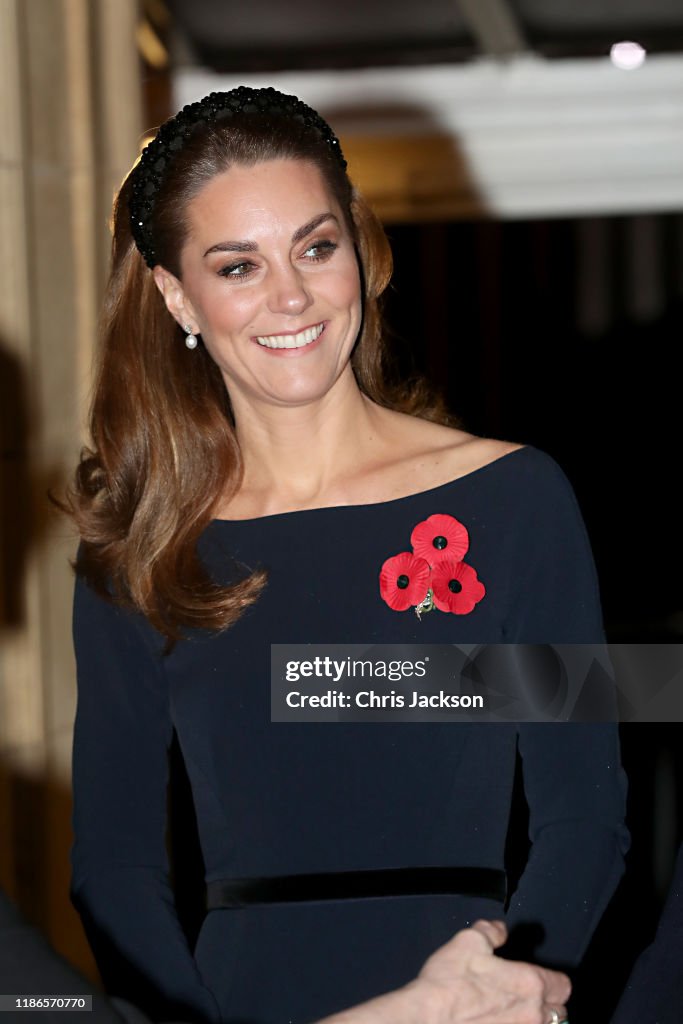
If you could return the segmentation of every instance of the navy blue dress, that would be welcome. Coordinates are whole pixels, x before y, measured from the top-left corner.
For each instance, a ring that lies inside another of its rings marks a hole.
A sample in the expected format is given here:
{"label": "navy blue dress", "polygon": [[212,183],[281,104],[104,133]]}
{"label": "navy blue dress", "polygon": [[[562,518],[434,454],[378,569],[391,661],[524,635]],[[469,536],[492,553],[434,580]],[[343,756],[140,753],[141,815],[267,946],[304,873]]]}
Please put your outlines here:
{"label": "navy blue dress", "polygon": [[[74,754],[75,836],[72,889],[94,940],[120,956],[155,995],[159,1013],[244,1024],[303,1024],[407,982],[434,948],[477,917],[501,918],[501,904],[478,896],[415,896],[265,905],[208,912],[193,953],[179,925],[169,882],[165,840],[168,749],[175,729],[191,783],[207,880],[424,866],[503,867],[516,763],[522,762],[532,853],[505,915],[510,926],[531,924],[544,936],[534,953],[540,961],[567,966],[578,962],[623,870],[625,783],[620,769],[616,727],[606,725],[270,723],[270,643],[594,643],[603,637],[597,584],[589,544],[571,488],[552,458],[527,446],[444,486],[379,504],[306,510],[241,521],[214,521],[202,537],[200,551],[215,578],[225,582],[261,565],[269,570],[269,583],[256,604],[230,629],[219,634],[195,631],[164,658],[161,639],[141,616],[117,609],[77,582],[74,625],[79,691]],[[386,558],[409,549],[412,528],[435,512],[453,515],[469,530],[468,561],[486,587],[486,595],[469,614],[395,612],[380,597],[377,574]]]}

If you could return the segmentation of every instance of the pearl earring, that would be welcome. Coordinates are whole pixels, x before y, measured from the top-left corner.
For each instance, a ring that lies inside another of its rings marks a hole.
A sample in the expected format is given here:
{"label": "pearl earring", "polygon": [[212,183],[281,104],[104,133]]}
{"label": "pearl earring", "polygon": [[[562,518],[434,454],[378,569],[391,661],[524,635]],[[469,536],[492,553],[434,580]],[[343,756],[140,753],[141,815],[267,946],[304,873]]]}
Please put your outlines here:
{"label": "pearl earring", "polygon": [[183,329],[184,329],[186,333],[185,344],[188,349],[192,350],[196,348],[198,343],[195,334],[194,334],[190,325],[185,325]]}

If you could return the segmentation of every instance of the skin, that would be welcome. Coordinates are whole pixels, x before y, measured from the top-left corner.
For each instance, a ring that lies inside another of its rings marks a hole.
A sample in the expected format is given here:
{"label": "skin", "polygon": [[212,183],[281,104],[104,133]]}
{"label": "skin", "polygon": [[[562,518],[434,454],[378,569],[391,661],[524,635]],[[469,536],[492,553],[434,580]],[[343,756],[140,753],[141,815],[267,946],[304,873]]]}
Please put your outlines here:
{"label": "skin", "polygon": [[507,936],[505,926],[500,922],[479,921],[471,928],[462,931],[430,957],[417,978],[405,987],[324,1020],[319,1024],[547,1024],[556,1010],[561,1021],[566,1015],[566,1003],[570,993],[570,983],[564,974],[527,964],[506,961],[494,956],[494,950],[503,944]]}
{"label": "skin", "polygon": [[[360,279],[353,244],[343,216],[316,166],[305,162],[279,158],[248,167],[236,166],[212,179],[187,207],[188,234],[180,258],[180,279],[158,265],[153,274],[169,310],[180,325],[200,334],[208,351],[220,368],[230,395],[245,469],[239,491],[226,497],[218,513],[222,518],[249,518],[306,508],[380,502],[434,487],[468,473],[514,450],[518,445],[482,438],[378,407],[359,392],[349,360],[361,323]],[[297,349],[272,351],[257,344],[256,337],[291,334],[324,323],[324,331],[313,345]]]}

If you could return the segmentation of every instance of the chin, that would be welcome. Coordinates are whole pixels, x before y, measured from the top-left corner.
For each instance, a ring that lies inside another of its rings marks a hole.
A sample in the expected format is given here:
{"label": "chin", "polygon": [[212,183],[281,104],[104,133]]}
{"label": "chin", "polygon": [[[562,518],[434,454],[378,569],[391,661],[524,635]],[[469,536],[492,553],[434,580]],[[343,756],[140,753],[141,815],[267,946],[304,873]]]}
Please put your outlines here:
{"label": "chin", "polygon": [[315,403],[322,400],[329,392],[330,388],[322,389],[305,388],[303,387],[299,389],[294,389],[290,392],[273,396],[273,403],[281,407],[290,407],[294,408],[301,407]]}
{"label": "chin", "polygon": [[339,372],[332,377],[321,378],[320,376],[302,374],[289,381],[279,381],[281,386],[273,388],[271,392],[271,401],[281,406],[300,407],[320,401],[341,384],[346,372],[351,370],[348,360]]}

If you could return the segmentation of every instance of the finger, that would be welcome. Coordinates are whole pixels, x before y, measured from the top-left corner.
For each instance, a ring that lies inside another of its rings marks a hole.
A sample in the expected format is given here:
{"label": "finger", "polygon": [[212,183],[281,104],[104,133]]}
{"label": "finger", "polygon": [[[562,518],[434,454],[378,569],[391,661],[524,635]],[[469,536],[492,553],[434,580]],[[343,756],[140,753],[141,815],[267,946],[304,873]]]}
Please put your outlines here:
{"label": "finger", "polygon": [[543,981],[545,989],[545,998],[548,1003],[555,1004],[565,1004],[569,999],[571,992],[571,983],[568,977],[562,973],[548,969],[539,967],[537,969]]}
{"label": "finger", "polygon": [[569,979],[561,973],[524,962],[511,961],[489,955],[470,958],[468,968],[472,973],[495,984],[498,988],[523,999],[534,999],[538,1008],[544,1005],[562,1005],[568,1000],[571,990]]}
{"label": "finger", "polygon": [[435,951],[424,964],[421,974],[432,976],[437,972],[461,971],[464,966],[480,962],[487,964],[494,959],[493,952],[499,937],[497,929],[490,931],[487,927],[488,922],[477,922],[476,926],[470,927],[457,932],[449,941]]}
{"label": "finger", "polygon": [[471,930],[476,931],[485,937],[490,944],[492,949],[498,948],[504,944],[507,939],[507,929],[505,925],[502,921],[479,920],[471,926]]}

